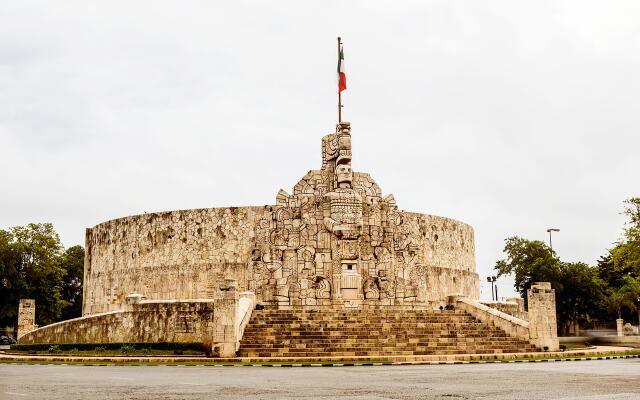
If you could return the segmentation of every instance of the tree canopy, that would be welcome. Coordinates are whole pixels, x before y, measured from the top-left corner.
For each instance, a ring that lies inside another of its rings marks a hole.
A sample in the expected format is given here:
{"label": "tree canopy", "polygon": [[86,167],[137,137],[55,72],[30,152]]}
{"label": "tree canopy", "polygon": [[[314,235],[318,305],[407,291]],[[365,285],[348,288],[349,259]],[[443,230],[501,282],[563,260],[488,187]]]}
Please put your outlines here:
{"label": "tree canopy", "polygon": [[541,281],[549,282],[556,291],[556,304],[558,320],[561,325],[573,322],[582,322],[597,319],[610,320],[624,316],[630,318],[632,311],[637,311],[640,319],[640,198],[632,198],[624,201],[624,213],[628,218],[622,238],[615,243],[598,262],[596,266],[590,266],[581,262],[566,262],[559,259],[553,250],[543,242],[514,236],[506,239],[504,248],[505,258],[496,262],[495,269],[499,276],[513,275],[515,279],[515,288],[526,301],[526,291],[534,282]]}
{"label": "tree canopy", "polygon": [[505,250],[506,258],[497,262],[495,268],[498,272],[498,276],[513,274],[515,279],[515,288],[526,302],[526,291],[535,282],[549,282],[556,291],[556,306],[558,319],[561,323],[565,323],[589,320],[595,315],[600,306],[603,294],[603,284],[598,274],[597,269],[580,262],[574,263],[562,262],[550,248],[544,242],[516,237],[511,237],[506,240]]}
{"label": "tree canopy", "polygon": [[59,321],[61,317],[68,318],[80,316],[84,254],[82,247],[75,246],[65,250],[51,223],[37,223],[0,230],[0,326],[15,326],[17,322],[18,301],[22,298],[32,298],[36,300],[36,324],[44,325]]}

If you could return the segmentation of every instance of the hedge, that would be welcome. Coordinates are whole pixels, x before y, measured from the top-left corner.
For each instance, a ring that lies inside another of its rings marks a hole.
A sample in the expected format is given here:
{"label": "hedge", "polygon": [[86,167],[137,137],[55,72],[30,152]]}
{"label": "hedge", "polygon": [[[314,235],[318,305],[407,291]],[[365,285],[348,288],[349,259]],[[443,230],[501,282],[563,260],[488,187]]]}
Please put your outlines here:
{"label": "hedge", "polygon": [[196,342],[142,342],[130,343],[123,342],[119,343],[46,343],[24,344],[14,344],[10,346],[10,350],[27,351],[48,351],[51,346],[57,346],[61,351],[68,350],[94,350],[99,347],[105,350],[119,350],[124,346],[137,350],[145,349],[162,350],[187,350],[204,351],[202,343]]}

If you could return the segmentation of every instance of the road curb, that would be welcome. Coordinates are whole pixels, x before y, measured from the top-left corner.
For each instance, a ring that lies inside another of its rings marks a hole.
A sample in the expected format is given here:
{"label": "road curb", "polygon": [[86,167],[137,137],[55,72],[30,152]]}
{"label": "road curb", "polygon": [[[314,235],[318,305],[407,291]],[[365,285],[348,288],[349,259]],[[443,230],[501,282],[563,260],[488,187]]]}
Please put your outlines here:
{"label": "road curb", "polygon": [[371,363],[361,362],[313,363],[282,363],[262,364],[258,363],[252,364],[208,363],[179,364],[165,363],[137,363],[133,364],[123,363],[106,363],[102,362],[88,363],[81,362],[71,364],[60,361],[45,361],[40,363],[29,361],[22,362],[14,360],[6,362],[0,362],[0,364],[11,365],[21,365],[25,364],[34,365],[67,365],[90,366],[163,366],[188,367],[196,366],[217,367],[260,367],[283,368],[306,367],[363,367],[386,366],[430,365],[458,365],[467,364],[534,363],[574,361],[590,361],[640,358],[640,354],[635,354],[631,355],[605,356],[583,357],[551,358],[546,359],[494,360],[450,361],[426,361],[404,362],[375,362]]}

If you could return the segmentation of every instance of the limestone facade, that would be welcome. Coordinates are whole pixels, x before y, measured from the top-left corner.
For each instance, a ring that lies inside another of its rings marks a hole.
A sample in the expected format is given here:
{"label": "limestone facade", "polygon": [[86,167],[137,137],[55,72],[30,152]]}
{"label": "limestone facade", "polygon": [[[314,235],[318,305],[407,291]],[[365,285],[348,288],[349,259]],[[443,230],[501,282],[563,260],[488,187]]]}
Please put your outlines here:
{"label": "limestone facade", "polygon": [[225,279],[235,279],[240,291],[254,291],[258,303],[288,307],[293,306],[376,307],[390,305],[424,305],[437,307],[446,303],[447,294],[460,293],[472,299],[479,298],[479,283],[475,268],[474,230],[468,225],[448,218],[401,211],[392,195],[385,195],[369,174],[352,171],[351,127],[349,123],[340,123],[335,131],[322,139],[322,164],[320,170],[311,170],[295,185],[291,194],[280,189],[274,205],[186,210],[138,215],[105,222],[87,230],[83,314],[89,315],[122,309],[128,295],[139,292],[146,300],[211,299]]}

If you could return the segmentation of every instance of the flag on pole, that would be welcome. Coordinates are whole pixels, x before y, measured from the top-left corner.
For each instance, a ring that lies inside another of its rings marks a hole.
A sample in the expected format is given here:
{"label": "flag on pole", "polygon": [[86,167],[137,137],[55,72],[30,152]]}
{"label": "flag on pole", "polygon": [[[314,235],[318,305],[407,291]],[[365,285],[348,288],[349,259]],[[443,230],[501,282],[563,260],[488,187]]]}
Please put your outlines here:
{"label": "flag on pole", "polygon": [[338,66],[337,70],[338,74],[338,85],[339,93],[344,90],[346,89],[346,78],[344,62],[344,55],[342,46],[340,46],[339,58],[338,62]]}

